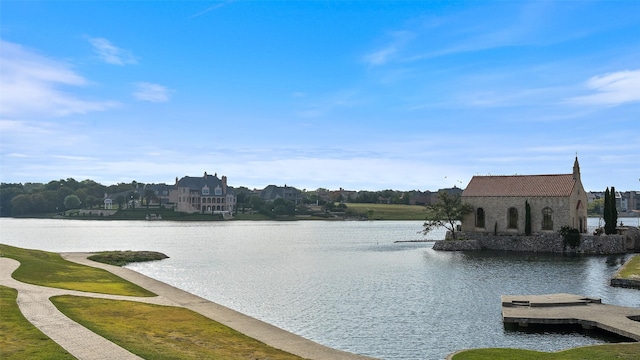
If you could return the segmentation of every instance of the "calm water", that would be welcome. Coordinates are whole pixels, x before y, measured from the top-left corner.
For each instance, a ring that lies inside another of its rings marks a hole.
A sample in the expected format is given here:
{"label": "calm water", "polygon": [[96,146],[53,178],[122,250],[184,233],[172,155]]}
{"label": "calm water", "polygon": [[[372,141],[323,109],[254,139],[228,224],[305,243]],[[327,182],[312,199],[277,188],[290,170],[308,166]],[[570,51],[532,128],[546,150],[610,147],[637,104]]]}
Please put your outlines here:
{"label": "calm water", "polygon": [[[130,265],[132,269],[331,347],[385,359],[441,359],[455,350],[476,347],[517,347],[549,351],[602,342],[606,340],[579,333],[527,333],[505,330],[501,321],[500,294],[542,294],[564,292],[602,298],[605,303],[640,307],[640,291],[608,287],[608,280],[624,260],[626,256],[567,258],[560,256],[530,254],[434,252],[431,243],[393,243],[397,240],[411,240],[420,238],[421,221],[373,222],[223,222],[208,223],[0,219],[0,242],[16,246],[54,251],[153,250],[165,253],[172,258],[158,262]],[[433,238],[443,237],[443,233],[434,233]]]}

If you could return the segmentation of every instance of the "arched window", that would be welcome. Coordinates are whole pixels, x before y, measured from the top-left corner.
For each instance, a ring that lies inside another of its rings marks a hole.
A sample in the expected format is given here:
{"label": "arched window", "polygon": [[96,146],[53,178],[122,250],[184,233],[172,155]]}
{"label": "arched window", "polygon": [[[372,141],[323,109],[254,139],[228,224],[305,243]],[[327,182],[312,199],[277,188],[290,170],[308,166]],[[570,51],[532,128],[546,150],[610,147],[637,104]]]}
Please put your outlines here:
{"label": "arched window", "polygon": [[553,212],[551,208],[547,207],[546,206],[543,210],[543,215],[542,230],[553,230]]}
{"label": "arched window", "polygon": [[483,208],[478,208],[476,211],[476,227],[479,228],[485,228],[485,214]]}
{"label": "arched window", "polygon": [[508,209],[508,228],[511,229],[517,229],[518,227],[518,212],[516,208],[512,207]]}

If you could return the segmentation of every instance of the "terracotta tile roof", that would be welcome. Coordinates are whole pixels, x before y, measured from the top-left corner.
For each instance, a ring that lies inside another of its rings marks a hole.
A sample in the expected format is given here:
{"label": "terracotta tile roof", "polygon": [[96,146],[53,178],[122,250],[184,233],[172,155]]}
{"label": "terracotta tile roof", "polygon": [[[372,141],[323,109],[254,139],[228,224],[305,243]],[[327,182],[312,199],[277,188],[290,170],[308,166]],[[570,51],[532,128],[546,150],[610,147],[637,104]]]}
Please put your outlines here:
{"label": "terracotta tile roof", "polygon": [[516,176],[474,176],[462,194],[463,197],[472,196],[492,196],[496,197],[509,196],[528,196],[535,197],[539,196],[554,197],[562,197],[570,195],[575,184],[575,181],[572,174],[560,174],[558,175],[538,175]]}

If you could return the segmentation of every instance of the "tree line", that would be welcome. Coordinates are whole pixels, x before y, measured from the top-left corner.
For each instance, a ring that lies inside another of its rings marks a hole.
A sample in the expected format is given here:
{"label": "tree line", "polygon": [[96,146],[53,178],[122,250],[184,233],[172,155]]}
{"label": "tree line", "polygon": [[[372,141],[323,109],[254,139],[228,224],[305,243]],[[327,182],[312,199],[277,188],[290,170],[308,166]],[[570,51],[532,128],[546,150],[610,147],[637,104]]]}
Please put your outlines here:
{"label": "tree line", "polygon": [[[133,194],[139,188],[144,188],[145,184],[135,181],[106,186],[90,179],[79,181],[72,178],[53,180],[47,183],[0,183],[0,216],[15,216],[41,214],[51,214],[79,208],[89,209],[102,205],[105,194],[128,193]],[[291,215],[303,213],[306,207],[301,205],[317,204],[323,206],[328,206],[332,210],[340,210],[339,204],[347,202],[358,203],[372,203],[409,204],[411,196],[418,191],[405,192],[393,190],[371,191],[359,191],[357,195],[345,196],[335,191],[330,198],[320,197],[319,192],[328,192],[325,188],[317,191],[304,192],[298,204],[291,201],[282,199],[271,202],[266,202],[248,188],[244,187],[235,188],[239,210],[248,209],[270,216]],[[116,204],[120,209],[130,196],[119,196],[113,199]],[[142,194],[137,194],[136,198],[142,196],[148,201],[156,196],[146,191]]]}
{"label": "tree line", "polygon": [[128,183],[121,183],[114,185],[106,186],[91,180],[76,181],[73,177],[66,179],[54,180],[47,183],[0,183],[0,216],[16,216],[30,214],[56,213],[75,208],[91,208],[102,203],[105,193],[116,193],[129,191],[133,192],[140,184],[135,181]]}

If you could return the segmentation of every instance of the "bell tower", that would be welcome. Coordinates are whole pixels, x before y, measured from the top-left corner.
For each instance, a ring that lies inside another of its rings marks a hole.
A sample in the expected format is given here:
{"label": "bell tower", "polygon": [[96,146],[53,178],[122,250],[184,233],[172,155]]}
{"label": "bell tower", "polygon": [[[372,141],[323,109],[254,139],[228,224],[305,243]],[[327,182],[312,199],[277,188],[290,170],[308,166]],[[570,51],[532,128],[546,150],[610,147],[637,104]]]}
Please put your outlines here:
{"label": "bell tower", "polygon": [[573,167],[573,179],[577,181],[580,181],[580,169],[577,155],[576,155]]}

